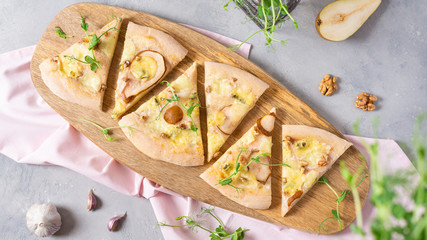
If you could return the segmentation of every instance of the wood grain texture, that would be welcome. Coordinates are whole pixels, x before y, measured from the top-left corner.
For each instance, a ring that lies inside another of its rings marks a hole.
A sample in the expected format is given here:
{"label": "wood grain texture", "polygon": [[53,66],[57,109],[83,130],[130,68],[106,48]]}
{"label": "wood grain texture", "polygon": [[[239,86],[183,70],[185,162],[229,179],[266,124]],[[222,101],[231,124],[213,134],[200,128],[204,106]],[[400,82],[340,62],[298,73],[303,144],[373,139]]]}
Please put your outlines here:
{"label": "wood grain texture", "polygon": [[[221,149],[226,150],[250,128],[258,118],[264,115],[274,106],[278,109],[273,140],[272,163],[281,163],[281,124],[302,124],[321,128],[343,137],[339,131],[276,80],[256,65],[217,42],[182,25],[148,14],[111,6],[91,3],[80,3],[65,8],[53,19],[42,36],[36,48],[31,64],[31,73],[34,84],[37,90],[50,106],[82,133],[110,155],[126,166],[146,177],[174,191],[201,201],[251,217],[276,224],[283,225],[309,232],[317,232],[316,226],[324,219],[331,215],[331,209],[335,208],[335,195],[323,184],[316,184],[308,194],[284,217],[280,217],[281,189],[281,169],[277,167],[273,168],[272,179],[273,198],[271,207],[267,210],[253,210],[242,206],[224,197],[198,176],[214,162],[198,167],[182,167],[151,159],[138,151],[124,135],[121,130],[113,130],[113,136],[119,140],[115,142],[108,142],[98,129],[89,124],[83,122],[78,118],[84,118],[98,123],[103,126],[117,126],[117,121],[110,118],[110,114],[114,106],[114,93],[126,28],[129,21],[161,30],[171,35],[189,50],[188,56],[164,79],[170,81],[174,80],[188,68],[194,61],[198,63],[198,87],[200,100],[204,105],[204,95],[203,90],[204,74],[203,61],[216,61],[240,67],[271,85]],[[75,104],[63,101],[51,92],[43,83],[38,66],[45,59],[58,54],[84,36],[79,19],[80,14],[86,16],[90,31],[94,31],[107,23],[107,18],[112,13],[123,18],[122,30],[111,66],[104,102],[103,111],[90,110]],[[361,167],[368,167],[355,148],[351,147],[325,175],[329,180],[333,188],[340,192],[348,187],[342,179],[339,170],[339,161],[345,161],[352,172]],[[355,218],[353,200],[350,195],[340,205],[343,226],[348,227]],[[135,110],[138,106],[166,87],[163,85],[158,85],[129,111]],[[336,220],[328,220],[324,225],[329,231],[320,233],[329,234],[340,231]],[[366,200],[369,189],[369,177],[359,187],[362,204]],[[206,154],[206,111],[202,107],[201,116],[203,140]],[[76,37],[64,39],[57,37],[54,27],[59,26],[67,33]]]}

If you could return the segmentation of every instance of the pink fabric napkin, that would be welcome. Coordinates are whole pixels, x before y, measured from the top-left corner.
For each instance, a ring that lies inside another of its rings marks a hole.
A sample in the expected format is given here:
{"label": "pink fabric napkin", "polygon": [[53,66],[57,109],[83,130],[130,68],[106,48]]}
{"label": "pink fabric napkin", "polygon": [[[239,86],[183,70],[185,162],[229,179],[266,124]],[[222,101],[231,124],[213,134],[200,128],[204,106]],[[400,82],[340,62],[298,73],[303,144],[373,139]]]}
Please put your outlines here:
{"label": "pink fabric napkin", "polygon": [[[72,127],[53,110],[45,102],[38,94],[32,83],[30,75],[30,62],[35,47],[32,46],[0,55],[0,80],[1,84],[0,93],[0,152],[20,163],[63,166],[84,175],[117,191],[131,196],[144,197],[150,200],[158,220],[173,223],[176,216],[187,215],[193,216],[199,211],[201,206],[209,207],[208,205],[173,192],[162,187],[125,167],[113,159]],[[224,223],[228,230],[234,230],[240,226],[251,229],[246,234],[246,239],[311,239],[315,237],[321,239],[333,239],[356,238],[349,229],[331,236],[316,235],[264,222],[215,207],[215,212]],[[393,170],[412,166],[410,161],[396,143],[392,140],[378,140],[380,144],[380,151],[383,156],[383,164]],[[163,227],[161,231],[166,239],[210,239],[204,231],[194,232],[186,228],[169,228]],[[373,213],[373,207],[368,201],[363,210],[366,224],[368,225]],[[361,151],[360,138],[352,136],[347,136]],[[222,40],[229,44],[231,39],[221,36]],[[245,54],[249,54],[250,45],[246,45]],[[212,224],[212,228],[216,227],[215,223],[208,219],[208,223]],[[210,31],[203,34],[211,35]],[[374,141],[372,138],[365,141]]]}

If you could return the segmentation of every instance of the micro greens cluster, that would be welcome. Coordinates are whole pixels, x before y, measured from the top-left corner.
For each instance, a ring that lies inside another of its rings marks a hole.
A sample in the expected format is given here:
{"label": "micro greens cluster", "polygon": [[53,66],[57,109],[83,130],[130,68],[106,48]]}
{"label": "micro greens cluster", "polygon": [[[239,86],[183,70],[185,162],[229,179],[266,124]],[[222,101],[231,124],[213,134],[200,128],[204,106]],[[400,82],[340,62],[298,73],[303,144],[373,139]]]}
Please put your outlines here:
{"label": "micro greens cluster", "polygon": [[[281,18],[281,16],[288,16],[294,24],[295,29],[298,29],[298,25],[294,18],[290,15],[287,5],[281,0],[259,0],[258,5],[257,12],[254,17],[258,19],[259,21],[264,23],[264,28],[257,31],[245,39],[242,43],[230,46],[232,50],[237,50],[246,42],[255,35],[263,31],[266,38],[266,45],[271,47],[273,42],[278,42],[284,45],[285,41],[283,40],[279,40],[274,38],[273,36],[277,28],[280,28],[283,23],[285,22],[285,18]],[[239,6],[243,4],[243,0],[230,0],[223,6],[226,11],[228,6],[231,2],[235,2],[236,5]]]}
{"label": "micro greens cluster", "polygon": [[67,38],[71,38],[75,36],[65,34],[62,29],[58,26],[55,26],[55,30],[59,37],[66,39]]}
{"label": "micro greens cluster", "polygon": [[192,113],[195,108],[198,107],[200,108],[200,103],[190,105],[188,108],[184,106],[180,100],[180,98],[175,92],[170,83],[166,81],[162,81],[161,83],[165,83],[171,90],[173,94],[171,98],[166,99],[167,103],[160,109],[159,114],[156,119],[159,119],[163,110],[164,110],[167,105],[173,102],[178,102],[179,105],[186,111],[186,115],[191,118],[192,123],[190,127],[190,129],[198,135],[198,129],[192,116]]}
{"label": "micro greens cluster", "polygon": [[[344,200],[347,195],[352,192],[354,197],[355,191],[358,197],[357,188],[363,181],[368,175],[363,172],[363,168],[355,174],[353,176],[350,172],[346,167],[345,164],[340,164],[341,169],[341,173],[343,177],[347,183],[351,182],[351,190],[343,190],[339,196],[337,191],[331,187],[327,179],[323,176],[317,180],[318,182],[326,184],[328,187],[334,194],[337,197],[336,202],[336,208],[331,210],[332,216],[328,217],[318,224],[318,232],[324,231],[325,232],[329,230],[321,225],[325,222],[330,219],[336,219],[338,222],[339,228],[342,229],[342,220],[340,216],[339,207],[340,203]],[[356,184],[356,182],[360,175],[362,176],[361,180]],[[360,200],[358,205],[360,209]]]}
{"label": "micro greens cluster", "polygon": [[102,133],[108,141],[115,141],[118,139],[110,137],[109,134],[110,134],[109,130],[121,128],[128,128],[128,129],[132,134],[133,132],[133,127],[131,126],[120,126],[110,127],[104,128],[102,127],[98,124],[89,120],[88,120],[81,118],[80,119],[80,120],[91,124],[95,126],[99,129],[100,129]]}
{"label": "micro greens cluster", "polygon": [[242,240],[244,237],[244,232],[249,231],[249,229],[243,229],[240,227],[232,233],[228,233],[225,229],[225,227],[219,219],[213,212],[213,208],[209,208],[201,207],[201,213],[196,217],[201,217],[206,214],[210,215],[213,218],[220,224],[215,230],[210,230],[194,220],[194,219],[188,216],[181,216],[176,218],[175,221],[184,220],[186,224],[178,225],[172,225],[164,223],[158,223],[158,226],[163,227],[188,227],[192,230],[195,230],[197,228],[201,229],[209,233],[210,240],[222,240],[226,239],[231,238],[231,240]]}
{"label": "micro greens cluster", "polygon": [[[413,144],[415,152],[414,163],[416,167],[417,171],[413,171],[409,169],[404,169],[391,174],[384,174],[380,166],[379,151],[379,143],[369,144],[363,141],[362,142],[370,157],[371,167],[370,173],[372,188],[371,202],[376,209],[376,215],[371,225],[371,232],[376,239],[389,239],[396,238],[416,240],[427,239],[427,164],[427,145],[425,137],[421,135],[421,124],[426,116],[424,114],[417,119],[414,130]],[[400,197],[397,192],[401,192],[410,198],[408,202],[403,205],[399,203]],[[359,121],[354,124],[354,132],[359,136]],[[357,231],[355,232],[364,235],[365,231]],[[356,219],[362,218],[360,213]]]}
{"label": "micro greens cluster", "polygon": [[255,157],[251,158],[251,159],[246,165],[241,168],[241,165],[239,161],[240,157],[243,152],[248,150],[242,149],[241,149],[238,155],[234,167],[235,165],[234,171],[227,177],[218,181],[219,182],[215,184],[218,185],[218,184],[223,186],[227,185],[239,190],[239,188],[231,184],[233,180],[232,177],[236,175],[241,171],[244,169],[248,169],[246,168],[253,162],[255,162],[262,165],[271,166],[285,166],[290,167],[290,166],[284,163],[280,164],[269,164],[261,163],[260,161],[260,157],[263,156],[271,156],[271,154],[269,153],[264,153],[260,154]]}
{"label": "micro greens cluster", "polygon": [[86,55],[84,58],[84,60],[80,60],[73,56],[70,56],[64,55],[64,57],[69,59],[70,60],[75,60],[85,64],[89,64],[92,71],[96,71],[98,68],[102,69],[102,68],[96,58],[94,50],[96,46],[100,43],[100,38],[105,35],[105,34],[111,30],[119,31],[119,29],[117,29],[117,25],[119,21],[120,20],[116,18],[116,25],[113,27],[111,27],[98,36],[94,33],[91,35],[87,34],[88,28],[88,24],[83,16],[81,14],[81,27],[84,31],[87,38],[89,42],[90,40],[88,49],[92,52],[92,56]]}

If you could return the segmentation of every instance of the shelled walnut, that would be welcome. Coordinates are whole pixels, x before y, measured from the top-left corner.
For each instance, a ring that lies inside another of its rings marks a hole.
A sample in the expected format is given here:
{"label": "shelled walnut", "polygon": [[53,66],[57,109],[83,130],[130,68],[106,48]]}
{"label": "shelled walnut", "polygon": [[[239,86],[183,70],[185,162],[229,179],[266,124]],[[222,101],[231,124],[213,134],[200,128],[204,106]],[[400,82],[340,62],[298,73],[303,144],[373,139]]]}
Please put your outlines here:
{"label": "shelled walnut", "polygon": [[331,76],[332,75],[326,74],[319,84],[319,88],[318,88],[321,93],[326,96],[331,96],[338,88],[336,81],[338,80],[337,77],[333,77]]}
{"label": "shelled walnut", "polygon": [[357,96],[358,101],[357,99],[355,102],[355,107],[358,108],[359,108],[365,111],[371,111],[375,109],[374,101],[377,101],[377,97],[371,94],[367,94],[366,92],[363,92]]}

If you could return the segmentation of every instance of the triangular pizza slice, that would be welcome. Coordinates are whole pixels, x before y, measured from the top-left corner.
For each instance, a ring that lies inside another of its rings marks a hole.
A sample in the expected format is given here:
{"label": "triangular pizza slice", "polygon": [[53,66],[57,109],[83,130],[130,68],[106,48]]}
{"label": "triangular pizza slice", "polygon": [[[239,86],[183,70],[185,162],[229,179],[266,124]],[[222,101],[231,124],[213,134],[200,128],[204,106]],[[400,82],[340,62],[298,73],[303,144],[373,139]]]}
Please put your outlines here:
{"label": "triangular pizza slice", "polygon": [[282,167],[282,215],[284,216],[312,187],[321,176],[331,168],[335,161],[353,144],[327,131],[318,128],[301,125],[282,125],[282,132],[283,163],[288,165]]}
{"label": "triangular pizza slice", "polygon": [[[89,34],[81,41],[74,44],[58,55],[44,60],[39,66],[42,78],[47,87],[55,94],[59,97],[67,101],[79,104],[85,107],[96,109],[102,109],[103,98],[107,84],[106,84],[110,66],[116,45],[122,20],[118,18],[116,18],[101,29],[93,33]],[[94,33],[99,40],[97,44],[93,46],[94,40]]]}
{"label": "triangular pizza slice", "polygon": [[209,168],[199,176],[208,183],[208,184],[220,191],[223,195],[240,204],[247,207],[257,209],[268,209],[271,204],[271,159],[272,137],[276,117],[275,108],[273,108],[270,113],[257,120],[256,124],[250,129],[232,146]]}
{"label": "triangular pizza slice", "polygon": [[205,91],[206,99],[208,128],[207,132],[208,152],[208,161],[218,156],[220,149],[230,135],[236,128],[244,117],[254,106],[258,99],[268,87],[268,85],[253,75],[241,69],[225,64],[213,62],[205,62]]}
{"label": "triangular pizza slice", "polygon": [[112,114],[112,118],[117,119],[122,115],[163,79],[186,55],[188,51],[177,41],[169,35],[159,30],[144,26],[139,25],[129,22],[125,38],[124,47],[120,63],[120,68],[115,95],[115,106]]}
{"label": "triangular pizza slice", "polygon": [[193,64],[190,68],[175,81],[169,84],[167,88],[143,104],[135,111],[125,116],[119,121],[119,125],[123,127],[122,129],[131,142],[142,152],[152,158],[161,160],[183,166],[192,166],[203,165],[204,161],[204,154],[200,128],[199,106],[199,101],[197,93],[197,65]]}

